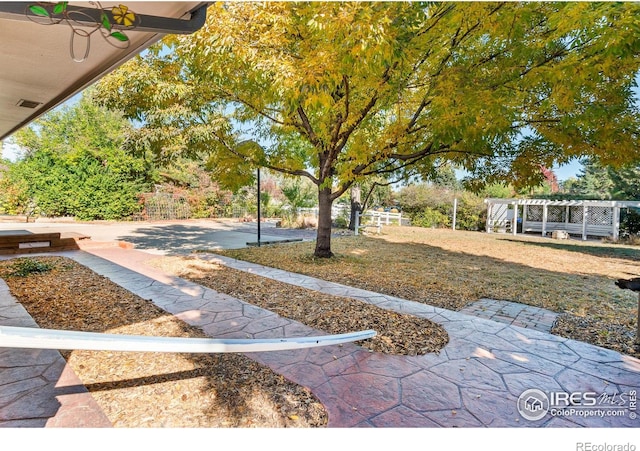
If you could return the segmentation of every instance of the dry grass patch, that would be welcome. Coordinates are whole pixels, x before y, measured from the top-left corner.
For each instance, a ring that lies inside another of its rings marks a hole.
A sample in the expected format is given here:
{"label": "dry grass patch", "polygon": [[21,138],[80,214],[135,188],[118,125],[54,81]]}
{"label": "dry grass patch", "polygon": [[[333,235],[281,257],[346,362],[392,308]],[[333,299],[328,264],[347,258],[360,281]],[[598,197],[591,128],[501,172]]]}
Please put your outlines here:
{"label": "dry grass patch", "polygon": [[[268,368],[240,354],[198,354],[68,351],[62,354],[116,427],[324,427],[328,418],[324,408],[309,390],[285,379]],[[138,297],[85,267],[70,260],[58,257],[16,258],[0,262],[0,275],[8,284],[12,293],[27,310],[40,327],[48,328],[125,334],[182,337],[207,337],[203,332],[166,313],[151,302]],[[32,268],[23,276],[13,273],[23,268]]]}
{"label": "dry grass patch", "polygon": [[317,259],[312,256],[314,243],[307,242],[218,252],[232,257],[348,285],[450,309],[457,310],[483,297],[511,301],[544,308],[564,314],[553,333],[589,342],[638,356],[640,352],[634,345],[637,301],[637,294],[617,288],[613,282],[618,278],[628,278],[640,275],[640,248],[597,242],[561,241],[525,236],[517,236],[407,227],[384,227],[382,235],[336,238],[332,239],[332,248],[337,257],[333,259]]}

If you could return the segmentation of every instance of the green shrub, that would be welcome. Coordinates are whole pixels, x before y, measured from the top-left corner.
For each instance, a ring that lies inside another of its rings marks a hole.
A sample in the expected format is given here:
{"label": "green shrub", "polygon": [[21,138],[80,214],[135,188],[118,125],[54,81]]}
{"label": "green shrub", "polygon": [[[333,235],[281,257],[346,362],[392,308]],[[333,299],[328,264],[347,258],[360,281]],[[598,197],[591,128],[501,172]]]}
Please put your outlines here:
{"label": "green shrub", "polygon": [[40,274],[45,273],[50,271],[54,268],[53,264],[43,262],[29,258],[20,258],[15,261],[11,266],[11,270],[10,275],[17,277],[26,277],[33,274]]}
{"label": "green shrub", "polygon": [[343,216],[339,216],[334,219],[333,223],[334,227],[339,228],[347,228],[349,223],[348,219]]}
{"label": "green shrub", "polygon": [[458,197],[456,216],[456,230],[464,230],[477,231],[483,229],[486,221],[486,210],[483,199],[469,192],[457,193]]}
{"label": "green shrub", "polygon": [[622,209],[621,219],[620,224],[620,237],[627,240],[632,241],[637,241],[640,236],[640,209],[628,208],[630,209]]}
{"label": "green shrub", "polygon": [[427,207],[422,211],[411,215],[411,224],[415,226],[429,228],[443,228],[451,226],[451,220],[448,216],[437,210]]}
{"label": "green shrub", "polygon": [[404,215],[408,216],[411,220],[411,224],[419,227],[440,228],[447,228],[452,227],[454,199],[457,199],[456,220],[456,229],[477,231],[483,229],[485,223],[486,213],[483,198],[467,191],[457,191],[436,186],[422,184],[424,185],[411,185],[403,188],[399,195],[399,202]]}

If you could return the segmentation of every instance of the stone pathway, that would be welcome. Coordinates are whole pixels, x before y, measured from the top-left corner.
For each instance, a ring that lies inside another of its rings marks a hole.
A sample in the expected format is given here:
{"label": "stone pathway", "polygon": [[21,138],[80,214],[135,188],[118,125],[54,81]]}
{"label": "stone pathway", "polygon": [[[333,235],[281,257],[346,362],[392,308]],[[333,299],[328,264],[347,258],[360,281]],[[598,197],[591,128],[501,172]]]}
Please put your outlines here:
{"label": "stone pathway", "polygon": [[[329,427],[640,427],[640,423],[629,403],[621,416],[614,416],[610,405],[599,406],[600,415],[581,415],[580,406],[558,406],[564,415],[553,415],[549,412],[535,421],[521,416],[519,398],[528,389],[538,389],[542,394],[583,392],[593,392],[610,398],[624,394],[627,400],[631,393],[640,391],[640,360],[616,352],[535,330],[456,312],[248,263],[207,254],[206,259],[215,259],[234,268],[315,290],[362,300],[389,309],[424,317],[442,324],[449,334],[450,342],[440,353],[421,356],[396,356],[370,352],[354,344],[303,350],[250,354],[253,358],[293,381],[310,388],[329,411]],[[319,332],[306,326],[226,295],[158,271],[144,263],[154,256],[139,251],[112,248],[62,254],[76,260],[187,322],[200,327],[212,337],[255,338],[311,335]],[[7,388],[3,374],[14,370],[0,366],[0,427],[6,417],[4,404]],[[29,394],[29,387],[25,383],[24,394]],[[0,325],[5,321],[0,312]]]}
{"label": "stone pathway", "polygon": [[[58,351],[0,348],[0,427],[20,428],[25,427],[111,427],[110,421]],[[38,327],[36,323],[10,293],[5,281],[0,278],[0,325],[23,327]]]}
{"label": "stone pathway", "polygon": [[499,322],[521,327],[528,328],[544,332],[550,332],[559,314],[549,310],[514,302],[489,299],[484,298],[460,310],[461,313],[472,315],[493,320]]}

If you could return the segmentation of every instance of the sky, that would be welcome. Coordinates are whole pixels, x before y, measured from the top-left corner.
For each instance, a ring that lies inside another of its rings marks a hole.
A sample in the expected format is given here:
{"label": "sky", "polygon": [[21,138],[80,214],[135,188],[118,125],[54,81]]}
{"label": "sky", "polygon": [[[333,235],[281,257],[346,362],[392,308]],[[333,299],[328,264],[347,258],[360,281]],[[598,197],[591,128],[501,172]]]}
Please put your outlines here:
{"label": "sky", "polygon": [[582,164],[577,160],[570,163],[553,169],[556,176],[559,181],[565,181],[572,177],[576,178],[580,172],[582,168]]}
{"label": "sky", "polygon": [[11,161],[16,161],[18,157],[19,159],[20,153],[20,149],[16,146],[6,141],[4,141],[2,147],[2,157]]}

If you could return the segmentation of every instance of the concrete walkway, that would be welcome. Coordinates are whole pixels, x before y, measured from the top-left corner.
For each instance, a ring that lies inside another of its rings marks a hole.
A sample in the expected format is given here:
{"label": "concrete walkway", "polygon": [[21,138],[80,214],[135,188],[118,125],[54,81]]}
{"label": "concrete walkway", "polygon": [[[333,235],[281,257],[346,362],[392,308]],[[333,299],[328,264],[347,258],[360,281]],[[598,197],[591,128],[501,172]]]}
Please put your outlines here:
{"label": "concrete walkway", "polygon": [[[242,248],[247,247],[247,243],[257,242],[257,223],[226,219],[215,220],[203,219],[201,220],[186,220],[143,222],[94,222],[86,223],[68,222],[4,223],[0,222],[0,235],[10,233],[60,233],[64,235],[77,234],[90,237],[90,242],[84,240],[80,243],[85,245],[89,244],[103,246],[109,243],[113,245],[119,242],[132,244],[136,249],[155,254],[166,255],[185,255],[203,249],[209,250]],[[315,239],[315,229],[285,229],[276,227],[276,222],[271,220],[261,223],[261,242],[283,241],[292,239],[305,240]]]}
{"label": "concrete walkway", "polygon": [[550,332],[559,314],[549,310],[514,302],[483,298],[460,310],[461,313],[487,318],[495,321],[522,327],[529,328],[544,332]]}
{"label": "concrete walkway", "polygon": [[[200,258],[214,259],[231,267],[314,290],[358,299],[384,308],[428,318],[443,325],[450,336],[450,342],[440,353],[421,356],[394,356],[369,352],[355,344],[285,352],[257,353],[249,355],[296,383],[309,387],[327,408],[331,427],[640,427],[640,421],[629,400],[640,390],[640,360],[619,353],[535,330],[452,311],[213,255],[205,255]],[[200,327],[212,337],[257,338],[310,335],[319,333],[308,327],[215,291],[160,272],[145,263],[154,255],[132,249],[109,248],[63,253],[70,257],[191,324]],[[47,368],[46,364],[23,360],[13,365],[4,357],[9,353],[15,358],[26,355],[24,351],[3,350],[0,355],[0,426],[104,426],[104,421],[86,393],[67,394],[57,377],[61,372],[58,363],[52,377],[37,380],[46,387],[33,388],[21,374],[29,367]],[[27,423],[34,415],[34,410],[15,408],[15,402],[28,397],[38,400],[36,405],[59,405],[53,416],[50,408],[41,410],[38,422]],[[19,307],[0,307],[0,324],[12,325],[21,321]],[[595,394],[582,399],[586,405],[597,396],[597,406],[575,405],[581,400],[574,397],[572,405],[565,405],[565,395],[575,392]],[[77,410],[65,409],[65,396],[76,396],[73,405]],[[5,300],[11,296],[0,288],[0,299]],[[29,360],[38,357],[41,353],[28,353]],[[74,418],[81,411],[93,414]],[[19,418],[16,412],[21,412],[28,418]],[[68,419],[63,425],[59,417]]]}

